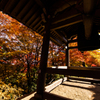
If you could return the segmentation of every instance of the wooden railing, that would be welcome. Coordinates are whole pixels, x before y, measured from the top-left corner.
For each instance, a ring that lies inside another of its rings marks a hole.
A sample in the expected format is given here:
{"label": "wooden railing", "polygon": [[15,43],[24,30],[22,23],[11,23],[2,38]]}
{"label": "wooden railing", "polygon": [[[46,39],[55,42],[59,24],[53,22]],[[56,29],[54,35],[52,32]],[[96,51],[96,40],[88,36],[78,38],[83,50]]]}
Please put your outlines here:
{"label": "wooden railing", "polygon": [[[92,68],[94,67],[68,67],[68,70],[67,67],[68,66],[60,67],[53,66],[52,68],[47,68],[46,73],[52,74],[56,74],[69,75],[69,80],[77,80],[89,82],[94,83],[100,83],[100,80],[96,80],[96,79],[100,79],[100,68],[96,67]],[[50,85],[45,87],[45,91],[43,95],[44,99],[51,100],[72,100],[64,97],[63,97],[50,93],[49,92],[53,89],[57,87],[58,85],[62,84],[63,80],[63,79],[59,79],[59,80]],[[89,77],[89,80],[88,78],[84,78],[70,77],[72,76],[87,77]],[[33,93],[31,93],[17,100],[21,100],[21,99],[26,97],[32,94]],[[65,78],[64,78],[64,81],[68,80]],[[95,79],[90,79],[92,78],[97,78]]]}
{"label": "wooden railing", "polygon": [[77,77],[79,78],[75,77],[69,77],[69,80],[76,80],[88,82],[91,82],[91,84],[94,83],[100,83],[100,80],[96,79],[86,78],[81,78]]}
{"label": "wooden railing", "polygon": [[47,68],[46,72],[50,74],[60,74],[65,75],[74,76],[87,77],[100,79],[100,68],[92,68],[78,67],[72,67],[71,69],[71,67],[68,69],[59,69]]}
{"label": "wooden railing", "polygon": [[[91,67],[85,68],[87,67],[68,67],[68,69],[60,69],[54,68],[56,69],[52,68],[47,68],[46,72],[52,74],[59,74],[73,76],[87,77],[100,79],[100,68],[96,67],[95,68]],[[67,98],[66,98],[56,95],[50,93],[44,92],[44,98],[48,100],[72,100]],[[100,80],[89,79],[81,78],[69,77],[69,81],[71,79],[76,80],[85,81],[93,83],[100,83]]]}

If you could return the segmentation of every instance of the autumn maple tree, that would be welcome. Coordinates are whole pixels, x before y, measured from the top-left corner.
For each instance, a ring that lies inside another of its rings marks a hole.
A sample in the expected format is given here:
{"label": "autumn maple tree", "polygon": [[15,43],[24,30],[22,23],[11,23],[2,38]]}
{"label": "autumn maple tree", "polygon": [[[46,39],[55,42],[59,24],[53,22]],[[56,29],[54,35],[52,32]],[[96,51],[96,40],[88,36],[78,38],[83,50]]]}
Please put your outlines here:
{"label": "autumn maple tree", "polygon": [[32,70],[30,69],[35,68],[36,68],[40,61],[41,48],[42,44],[42,36],[41,36],[35,32],[28,28],[22,24],[20,23],[16,20],[1,12],[0,13],[1,18],[0,21],[0,28],[1,26],[0,33],[0,62],[2,69],[2,71],[3,75],[1,75],[6,77],[14,73],[18,73],[16,74],[22,73],[26,73],[27,79],[28,88],[30,88],[31,84],[30,83]]}
{"label": "autumn maple tree", "polygon": [[[40,62],[41,52],[42,40],[42,36],[41,36],[34,31],[28,28],[22,24],[20,23],[16,20],[1,12],[0,13],[1,17],[1,21],[2,25],[1,26],[0,41],[1,45],[0,46],[0,62],[2,69],[1,73],[2,71],[4,78],[3,78],[5,82],[6,79],[6,83],[7,83],[11,82],[13,84],[17,83],[17,86],[21,86],[24,89],[26,85],[28,91],[25,92],[30,92],[32,90],[36,89],[36,83],[38,67]],[[49,58],[49,62],[53,53],[54,56],[58,54],[57,52],[59,52],[58,47],[54,43],[50,42],[50,47]],[[24,76],[24,77],[23,83],[21,80],[23,79],[23,74]],[[20,81],[17,79],[21,79]],[[24,87],[22,86],[24,83]],[[51,47],[53,46],[54,48]],[[24,82],[25,81],[26,79],[26,82]],[[22,74],[20,73],[24,73]],[[16,76],[16,80],[15,78]]]}
{"label": "autumn maple tree", "polygon": [[[82,51],[84,52],[79,51],[76,47],[76,49],[71,49],[69,50],[70,58],[70,66],[74,66],[87,67],[97,67],[95,66],[99,67],[100,65],[99,60],[100,50],[99,49],[90,51]],[[77,42],[72,43],[68,44],[73,47],[76,46],[77,46]],[[76,36],[75,39],[77,38]]]}

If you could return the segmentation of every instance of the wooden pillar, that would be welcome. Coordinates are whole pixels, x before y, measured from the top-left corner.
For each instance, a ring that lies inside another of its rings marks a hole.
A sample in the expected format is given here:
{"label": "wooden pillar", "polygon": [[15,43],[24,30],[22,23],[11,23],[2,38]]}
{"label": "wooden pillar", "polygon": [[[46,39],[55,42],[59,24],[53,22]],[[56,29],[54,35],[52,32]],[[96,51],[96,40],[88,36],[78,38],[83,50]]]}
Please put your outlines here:
{"label": "wooden pillar", "polygon": [[69,54],[68,43],[65,45],[67,46],[66,53],[66,65],[68,68],[69,64]]}
{"label": "wooden pillar", "polygon": [[[68,43],[67,41],[66,47],[67,45],[66,52],[66,64],[68,70],[69,67],[69,52]],[[68,80],[69,80],[68,75],[66,75],[67,79]]]}
{"label": "wooden pillar", "polygon": [[37,95],[36,93],[35,98],[39,100],[43,100],[43,93],[45,89],[45,77],[47,65],[48,55],[49,46],[50,34],[50,19],[48,19],[48,21],[45,26],[45,31],[43,39],[43,43],[42,48],[41,58],[39,72],[38,78],[37,89]]}

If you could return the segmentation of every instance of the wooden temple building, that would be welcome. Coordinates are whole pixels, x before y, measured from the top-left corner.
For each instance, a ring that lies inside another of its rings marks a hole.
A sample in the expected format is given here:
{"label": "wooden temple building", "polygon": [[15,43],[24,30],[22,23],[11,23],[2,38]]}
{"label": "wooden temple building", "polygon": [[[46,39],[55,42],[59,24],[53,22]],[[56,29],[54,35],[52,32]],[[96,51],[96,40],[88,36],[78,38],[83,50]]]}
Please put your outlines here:
{"label": "wooden temple building", "polygon": [[[36,95],[32,98],[38,100],[45,100],[43,99],[50,100],[71,100],[66,98],[65,98],[45,92],[45,74],[47,73],[58,74],[74,76],[79,76],[100,79],[100,69],[98,68],[86,68],[70,67],[69,64],[69,57],[68,53],[69,49],[76,48],[77,48],[82,51],[91,50],[97,49],[100,48],[99,34],[100,30],[100,0],[0,0],[0,10],[14,18],[25,25],[38,33],[43,36],[43,41],[41,59],[39,72],[38,79]],[[49,43],[50,40],[60,46],[67,46],[66,53],[66,66],[68,66],[68,69],[57,69],[47,68],[48,53]],[[78,42],[78,46],[76,47],[69,47],[68,44],[72,42]],[[74,36],[78,36],[77,40],[73,40]],[[85,80],[88,81],[90,80]]]}

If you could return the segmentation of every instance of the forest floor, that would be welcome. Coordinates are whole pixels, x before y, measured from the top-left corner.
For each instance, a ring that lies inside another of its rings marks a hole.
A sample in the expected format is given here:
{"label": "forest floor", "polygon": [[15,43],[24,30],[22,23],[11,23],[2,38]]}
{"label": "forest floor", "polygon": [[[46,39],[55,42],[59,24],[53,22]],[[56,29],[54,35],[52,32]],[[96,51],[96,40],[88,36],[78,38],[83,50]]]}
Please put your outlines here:
{"label": "forest floor", "polygon": [[62,96],[68,98],[72,100],[100,100],[100,84],[95,84],[94,82],[93,86],[90,82],[86,82],[74,80],[69,80],[71,81],[67,81],[57,87],[53,90],[52,89],[51,93],[56,94],[60,96]]}

